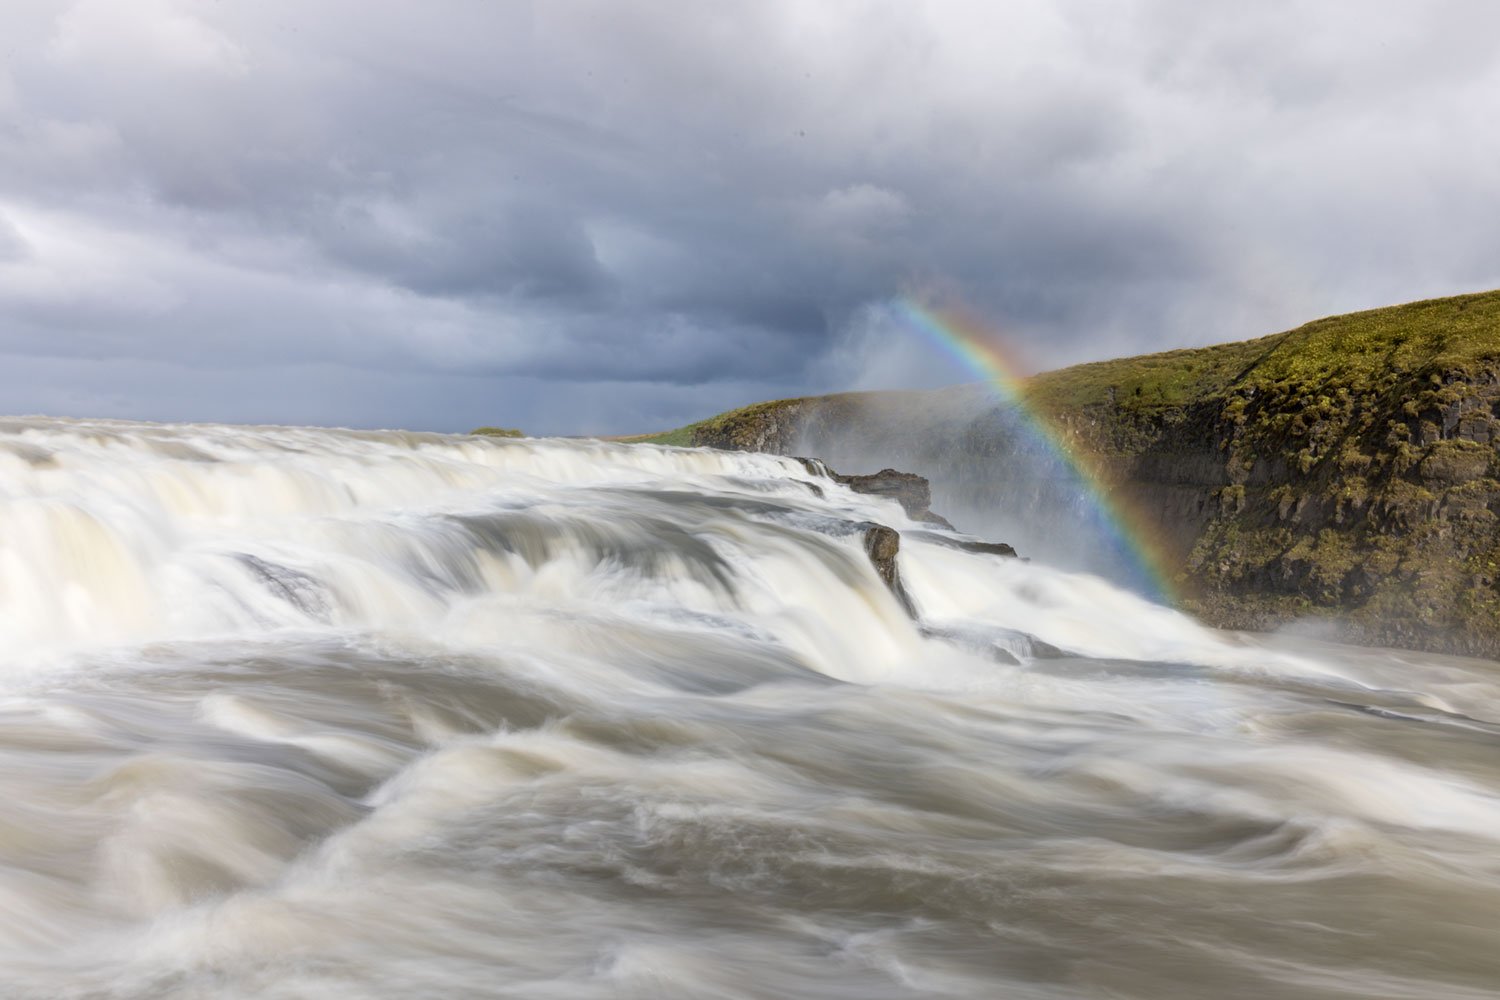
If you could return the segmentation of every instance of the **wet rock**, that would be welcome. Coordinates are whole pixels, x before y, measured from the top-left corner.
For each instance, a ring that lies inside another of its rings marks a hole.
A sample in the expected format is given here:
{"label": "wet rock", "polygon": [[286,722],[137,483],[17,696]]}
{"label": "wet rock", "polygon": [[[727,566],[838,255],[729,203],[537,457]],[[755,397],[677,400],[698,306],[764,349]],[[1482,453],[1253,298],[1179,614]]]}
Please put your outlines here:
{"label": "wet rock", "polygon": [[793,460],[801,464],[811,476],[826,478],[834,478],[834,474],[829,469],[820,459],[800,456],[793,456]]}
{"label": "wet rock", "polygon": [[238,553],[235,558],[246,567],[270,593],[312,618],[325,623],[331,621],[334,603],[325,585],[309,574],[269,561],[248,553]]}
{"label": "wet rock", "polygon": [[1078,656],[1024,632],[996,627],[948,626],[921,626],[923,636],[947,642],[966,651],[1005,665],[1021,665],[1028,662],[1069,658]]}
{"label": "wet rock", "polygon": [[930,484],[925,477],[887,468],[873,474],[844,476],[833,472],[831,477],[858,493],[881,496],[896,500],[911,519],[952,527],[945,519],[930,510],[931,498]]}
{"label": "wet rock", "polygon": [[884,582],[889,586],[893,586],[898,578],[898,568],[895,560],[900,548],[900,537],[898,532],[886,526],[871,523],[865,530],[863,537],[864,549]]}
{"label": "wet rock", "polygon": [[907,614],[914,619],[918,618],[914,604],[901,582],[897,557],[900,547],[900,535],[895,530],[881,524],[869,523],[864,530],[863,539],[864,550],[882,581],[902,605]]}
{"label": "wet rock", "polygon": [[1011,545],[1001,542],[991,542],[980,540],[956,539],[954,546],[968,552],[979,554],[988,554],[1011,558],[1017,557],[1016,551]]}
{"label": "wet rock", "polygon": [[939,532],[923,531],[915,534],[923,540],[947,547],[977,554],[987,554],[1013,558],[1017,557],[1017,552],[1011,545],[1001,542],[992,542]]}
{"label": "wet rock", "polygon": [[811,475],[831,479],[858,493],[880,496],[895,500],[912,520],[953,528],[946,519],[930,510],[931,494],[929,481],[922,476],[889,468],[867,475],[841,475],[816,458],[795,457]]}

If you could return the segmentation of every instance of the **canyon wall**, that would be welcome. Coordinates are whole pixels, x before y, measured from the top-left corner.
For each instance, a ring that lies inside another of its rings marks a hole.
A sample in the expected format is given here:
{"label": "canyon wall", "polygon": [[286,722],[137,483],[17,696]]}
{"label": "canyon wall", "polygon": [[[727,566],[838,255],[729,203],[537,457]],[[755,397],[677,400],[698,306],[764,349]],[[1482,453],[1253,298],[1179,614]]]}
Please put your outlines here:
{"label": "canyon wall", "polygon": [[1492,292],[1337,317],[1258,341],[1093,364],[1037,376],[1020,399],[1003,402],[981,385],[925,392],[847,394],[762,403],[687,428],[692,445],[817,456],[849,472],[892,465],[932,479],[935,508],[965,530],[1003,538],[1028,554],[1119,577],[1130,553],[1109,551],[1107,536],[1082,529],[1096,503],[1057,458],[1064,451],[1085,455],[1109,507],[1133,511],[1183,608],[1218,626],[1255,629],[1320,622],[1327,635],[1352,641],[1500,657],[1500,293]]}

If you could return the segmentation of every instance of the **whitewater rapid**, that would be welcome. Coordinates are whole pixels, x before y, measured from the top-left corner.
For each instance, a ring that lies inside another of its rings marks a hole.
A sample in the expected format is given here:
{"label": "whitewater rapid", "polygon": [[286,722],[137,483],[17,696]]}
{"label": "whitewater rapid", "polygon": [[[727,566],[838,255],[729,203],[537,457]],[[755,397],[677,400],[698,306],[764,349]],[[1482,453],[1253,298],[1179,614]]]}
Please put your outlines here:
{"label": "whitewater rapid", "polygon": [[[955,537],[778,457],[602,443],[317,430],[13,419],[0,422],[0,990],[4,998],[1126,998],[1475,998],[1500,996],[1500,674],[1491,663],[1218,633],[1088,576],[954,547]],[[915,620],[883,584],[860,545],[870,521],[901,531],[899,568]]]}

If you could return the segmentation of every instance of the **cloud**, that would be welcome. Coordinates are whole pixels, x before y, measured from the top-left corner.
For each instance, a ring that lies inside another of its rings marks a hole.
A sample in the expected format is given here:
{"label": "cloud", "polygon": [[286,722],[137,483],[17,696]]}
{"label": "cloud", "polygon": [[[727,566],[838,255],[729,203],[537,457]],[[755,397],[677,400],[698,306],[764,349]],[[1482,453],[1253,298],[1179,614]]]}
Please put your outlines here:
{"label": "cloud", "polygon": [[1289,0],[1210,11],[1186,0],[994,4],[768,0],[684,5],[651,14],[598,0],[564,4],[438,0],[426,5],[192,3],[19,0],[0,14],[9,54],[0,84],[0,387],[15,406],[172,419],[269,419],[270,399],[296,420],[454,428],[501,419],[555,432],[660,426],[761,397],[883,383],[924,384],[965,377],[879,317],[879,303],[909,287],[944,287],[1003,329],[1038,366],[1257,335],[1329,312],[1499,284],[1500,136],[1489,124],[1500,77],[1500,7],[1477,0],[1347,6]]}
{"label": "cloud", "polygon": [[815,226],[837,233],[867,234],[874,232],[889,232],[901,228],[911,214],[911,209],[904,197],[896,192],[869,183],[860,183],[828,191],[814,203],[809,214]]}
{"label": "cloud", "polygon": [[47,48],[47,54],[74,69],[96,70],[101,64],[121,60],[127,68],[147,60],[160,71],[163,67],[175,72],[244,76],[247,71],[244,49],[218,30],[164,0],[138,0],[127,7],[104,0],[84,0],[68,8],[56,21],[56,28]]}
{"label": "cloud", "polygon": [[4,214],[0,214],[0,264],[16,264],[27,259],[31,252],[31,247],[15,223]]}

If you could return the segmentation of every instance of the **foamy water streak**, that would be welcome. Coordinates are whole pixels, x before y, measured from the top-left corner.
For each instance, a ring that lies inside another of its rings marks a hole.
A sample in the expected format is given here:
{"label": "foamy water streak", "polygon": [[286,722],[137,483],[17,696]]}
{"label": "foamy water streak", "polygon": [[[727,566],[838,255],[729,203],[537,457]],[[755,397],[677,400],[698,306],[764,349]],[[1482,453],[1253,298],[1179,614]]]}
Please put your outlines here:
{"label": "foamy water streak", "polygon": [[[717,997],[1492,997],[1500,980],[1500,689],[1491,664],[1220,635],[1090,577],[963,550],[886,502],[855,495],[783,458],[598,444],[347,432],[8,420],[0,437],[0,997]],[[914,622],[884,588],[859,546],[869,520],[901,530],[900,571],[921,617]]]}

